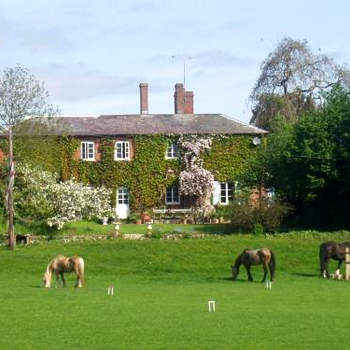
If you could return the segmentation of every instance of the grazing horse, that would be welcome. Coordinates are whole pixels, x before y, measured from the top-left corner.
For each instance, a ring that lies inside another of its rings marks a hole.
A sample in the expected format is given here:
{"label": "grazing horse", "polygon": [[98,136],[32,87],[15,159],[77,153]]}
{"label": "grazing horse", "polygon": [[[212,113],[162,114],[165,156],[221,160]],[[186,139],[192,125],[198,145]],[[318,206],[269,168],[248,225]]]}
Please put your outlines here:
{"label": "grazing horse", "polygon": [[52,275],[54,272],[56,276],[57,286],[59,281],[60,276],[64,287],[66,286],[66,283],[64,277],[65,272],[69,273],[74,272],[77,277],[75,287],[77,288],[81,288],[83,284],[84,280],[84,262],[83,258],[79,257],[79,256],[67,257],[59,255],[51,261],[48,265],[45,273],[43,279],[45,289],[46,288],[51,288]]}
{"label": "grazing horse", "polygon": [[337,273],[338,275],[342,263],[345,259],[346,247],[350,248],[350,242],[337,243],[333,241],[329,241],[321,244],[319,252],[320,264],[320,268],[321,276],[325,278],[329,278],[330,276],[328,269],[328,265],[330,258],[338,261]]}
{"label": "grazing horse", "polygon": [[272,282],[273,280],[276,267],[276,259],[274,253],[270,249],[266,248],[261,248],[253,250],[249,249],[245,249],[237,258],[235,262],[232,266],[232,272],[233,280],[236,280],[239,273],[239,268],[242,263],[246,267],[248,277],[248,281],[254,281],[250,272],[251,265],[256,265],[263,264],[264,274],[262,282],[265,282],[267,276],[268,270],[270,273],[270,278]]}

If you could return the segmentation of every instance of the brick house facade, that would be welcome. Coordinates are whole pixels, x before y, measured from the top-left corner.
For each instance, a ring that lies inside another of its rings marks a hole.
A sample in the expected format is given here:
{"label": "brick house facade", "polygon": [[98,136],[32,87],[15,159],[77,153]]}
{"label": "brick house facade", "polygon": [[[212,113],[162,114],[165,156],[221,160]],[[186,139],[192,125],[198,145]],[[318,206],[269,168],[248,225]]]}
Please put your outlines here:
{"label": "brick house facade", "polygon": [[[172,137],[183,135],[201,135],[205,136],[218,135],[232,135],[243,136],[252,140],[257,137],[262,137],[266,131],[233,119],[223,114],[194,114],[194,95],[192,91],[186,91],[182,84],[175,84],[174,101],[174,114],[150,114],[148,108],[148,83],[140,83],[140,114],[128,115],[103,115],[99,117],[68,117],[64,119],[69,125],[70,135],[81,140],[81,146],[75,151],[74,158],[78,161],[85,161],[100,162],[103,155],[101,151],[101,142],[107,138],[114,141],[114,161],[120,161],[133,162],[135,155],[135,137],[142,135],[168,135]],[[169,187],[164,191],[162,209],[185,209],[191,206],[191,202],[181,196],[177,187]],[[228,204],[234,195],[235,186],[233,182],[221,181],[214,181],[213,204]],[[130,213],[129,189],[125,186],[118,186],[116,190],[116,209],[119,217],[124,218]],[[178,157],[176,145],[170,144],[164,156],[170,159]]]}

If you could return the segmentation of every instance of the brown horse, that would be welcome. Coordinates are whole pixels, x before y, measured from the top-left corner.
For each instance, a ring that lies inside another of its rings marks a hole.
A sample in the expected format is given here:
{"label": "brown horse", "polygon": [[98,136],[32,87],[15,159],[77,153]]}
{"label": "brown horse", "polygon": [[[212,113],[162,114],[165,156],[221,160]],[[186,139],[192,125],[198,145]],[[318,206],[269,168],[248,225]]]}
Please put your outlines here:
{"label": "brown horse", "polygon": [[253,250],[249,249],[245,249],[237,258],[235,262],[232,266],[232,272],[233,280],[236,280],[239,273],[239,268],[242,263],[246,267],[248,277],[248,281],[253,281],[253,278],[250,272],[251,265],[256,265],[263,264],[264,274],[262,282],[265,282],[267,276],[268,270],[270,273],[270,278],[272,282],[274,277],[276,266],[276,259],[274,253],[268,248],[261,248]]}
{"label": "brown horse", "polygon": [[345,259],[345,252],[347,247],[350,248],[350,242],[337,243],[333,241],[329,241],[321,244],[319,252],[320,264],[320,268],[321,276],[325,278],[329,278],[330,276],[328,269],[328,264],[330,259],[338,261],[338,265],[336,274],[338,275],[342,263]]}
{"label": "brown horse", "polygon": [[84,261],[80,256],[67,257],[59,255],[51,261],[48,265],[45,273],[43,279],[44,284],[45,288],[50,288],[52,280],[52,274],[55,273],[56,275],[57,286],[59,282],[59,278],[60,276],[64,287],[67,285],[66,284],[64,277],[65,272],[69,273],[74,272],[77,277],[75,288],[81,288],[83,284],[84,280]]}

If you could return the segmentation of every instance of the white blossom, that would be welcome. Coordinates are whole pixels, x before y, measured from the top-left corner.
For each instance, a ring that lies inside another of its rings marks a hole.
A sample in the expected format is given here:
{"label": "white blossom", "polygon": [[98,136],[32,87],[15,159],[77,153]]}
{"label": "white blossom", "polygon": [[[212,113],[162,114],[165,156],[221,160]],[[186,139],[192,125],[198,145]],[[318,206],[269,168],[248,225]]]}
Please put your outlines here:
{"label": "white blossom", "polygon": [[46,221],[49,226],[54,226],[61,229],[66,222],[75,221],[83,219],[90,219],[94,217],[101,219],[112,214],[112,208],[110,202],[111,194],[111,190],[101,187],[93,187],[79,183],[72,179],[65,182],[57,182],[57,176],[48,172],[22,165],[18,167],[19,175],[23,182],[22,197],[18,201],[18,205],[23,208],[30,207],[33,212],[37,211],[46,216]]}

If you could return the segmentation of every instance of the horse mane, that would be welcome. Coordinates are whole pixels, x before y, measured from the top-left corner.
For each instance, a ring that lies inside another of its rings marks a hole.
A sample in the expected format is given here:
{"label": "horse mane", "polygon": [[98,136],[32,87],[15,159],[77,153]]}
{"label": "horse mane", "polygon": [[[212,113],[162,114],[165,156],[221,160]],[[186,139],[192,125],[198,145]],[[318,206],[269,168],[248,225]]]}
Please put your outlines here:
{"label": "horse mane", "polygon": [[238,268],[242,263],[242,256],[245,254],[246,250],[245,248],[241,254],[239,254],[239,255],[236,259],[234,263],[233,267]]}

